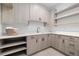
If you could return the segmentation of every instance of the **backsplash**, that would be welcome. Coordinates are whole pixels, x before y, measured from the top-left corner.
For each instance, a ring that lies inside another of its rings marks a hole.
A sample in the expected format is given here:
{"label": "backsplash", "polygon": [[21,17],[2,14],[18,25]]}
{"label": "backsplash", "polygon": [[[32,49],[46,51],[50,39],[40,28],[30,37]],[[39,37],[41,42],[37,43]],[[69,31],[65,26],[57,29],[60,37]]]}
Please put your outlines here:
{"label": "backsplash", "polygon": [[[5,27],[9,26],[16,27],[17,28],[17,32],[21,34],[36,33],[37,33],[37,29],[39,26],[39,33],[43,33],[48,32],[50,31],[48,26],[46,26],[44,27],[43,23],[39,22],[31,22],[28,24],[12,24],[14,25],[10,24],[3,24],[3,29],[5,29]],[[5,30],[2,31],[5,33]]]}

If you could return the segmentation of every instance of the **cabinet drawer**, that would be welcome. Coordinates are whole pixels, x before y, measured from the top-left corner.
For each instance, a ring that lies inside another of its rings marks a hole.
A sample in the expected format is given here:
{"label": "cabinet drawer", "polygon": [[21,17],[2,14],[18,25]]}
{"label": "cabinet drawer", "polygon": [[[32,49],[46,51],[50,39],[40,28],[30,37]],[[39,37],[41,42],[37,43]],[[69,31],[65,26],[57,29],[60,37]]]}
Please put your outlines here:
{"label": "cabinet drawer", "polygon": [[75,38],[73,37],[69,37],[69,41],[71,42],[75,42]]}
{"label": "cabinet drawer", "polygon": [[71,55],[72,56],[76,55],[76,50],[73,48],[69,47],[65,47],[65,52],[67,55]]}
{"label": "cabinet drawer", "polygon": [[76,44],[71,42],[69,42],[68,45],[69,48],[75,48],[76,46]]}
{"label": "cabinet drawer", "polygon": [[75,52],[71,51],[69,51],[69,55],[72,56],[76,55],[75,54]]}

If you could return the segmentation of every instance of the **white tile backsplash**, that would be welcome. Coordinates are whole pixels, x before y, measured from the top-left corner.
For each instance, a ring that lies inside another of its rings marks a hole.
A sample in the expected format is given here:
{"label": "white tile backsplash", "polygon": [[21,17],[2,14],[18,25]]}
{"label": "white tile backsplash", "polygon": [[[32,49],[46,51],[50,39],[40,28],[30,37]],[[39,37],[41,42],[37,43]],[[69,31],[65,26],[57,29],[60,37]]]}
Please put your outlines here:
{"label": "white tile backsplash", "polygon": [[[5,29],[5,27],[9,26],[16,27],[17,28],[17,32],[21,34],[22,33],[27,33],[25,34],[32,33],[37,33],[37,27],[40,27],[39,32],[42,33],[49,32],[50,31],[48,26],[44,27],[43,23],[37,22],[31,22],[28,24],[12,24],[14,25],[10,24],[4,24],[4,25],[3,29]],[[3,32],[5,32],[5,30],[3,30]]]}

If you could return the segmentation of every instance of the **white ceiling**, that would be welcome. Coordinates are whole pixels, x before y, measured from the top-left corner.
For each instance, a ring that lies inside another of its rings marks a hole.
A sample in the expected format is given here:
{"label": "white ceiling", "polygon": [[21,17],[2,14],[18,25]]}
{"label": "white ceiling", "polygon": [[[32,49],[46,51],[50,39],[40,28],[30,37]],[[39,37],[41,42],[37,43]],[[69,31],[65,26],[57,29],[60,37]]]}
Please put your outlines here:
{"label": "white ceiling", "polygon": [[51,9],[55,8],[55,7],[60,5],[61,4],[63,3],[41,3],[41,4],[51,10]]}

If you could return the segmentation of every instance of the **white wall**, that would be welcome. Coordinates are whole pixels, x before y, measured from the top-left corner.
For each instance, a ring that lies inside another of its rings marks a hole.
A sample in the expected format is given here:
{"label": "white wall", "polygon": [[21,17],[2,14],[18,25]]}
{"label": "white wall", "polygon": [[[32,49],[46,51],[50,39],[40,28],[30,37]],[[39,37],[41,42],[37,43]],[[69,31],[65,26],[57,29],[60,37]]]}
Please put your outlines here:
{"label": "white wall", "polygon": [[[5,10],[3,11],[4,13],[3,29],[3,32],[5,32],[4,28],[5,30],[5,27],[10,26],[18,28],[18,33],[36,33],[37,29],[37,27],[40,27],[39,31],[42,32],[48,32],[49,31],[49,27],[48,26],[46,27],[43,26],[43,23],[35,22],[31,22],[28,26],[27,24],[27,20],[31,19],[29,17],[29,4],[13,4],[13,7],[15,7],[11,10]],[[46,9],[45,7],[43,8],[43,7],[41,8],[47,10]],[[7,16],[7,17],[6,18],[6,16]]]}
{"label": "white wall", "polygon": [[[60,31],[63,32],[79,32],[79,14],[78,14],[64,18],[60,19],[58,19],[58,25],[56,26],[52,26],[52,31],[55,32],[55,31],[60,32]],[[57,15],[60,16],[67,15],[67,14],[79,11],[79,7],[78,7],[71,9],[63,12]]]}

